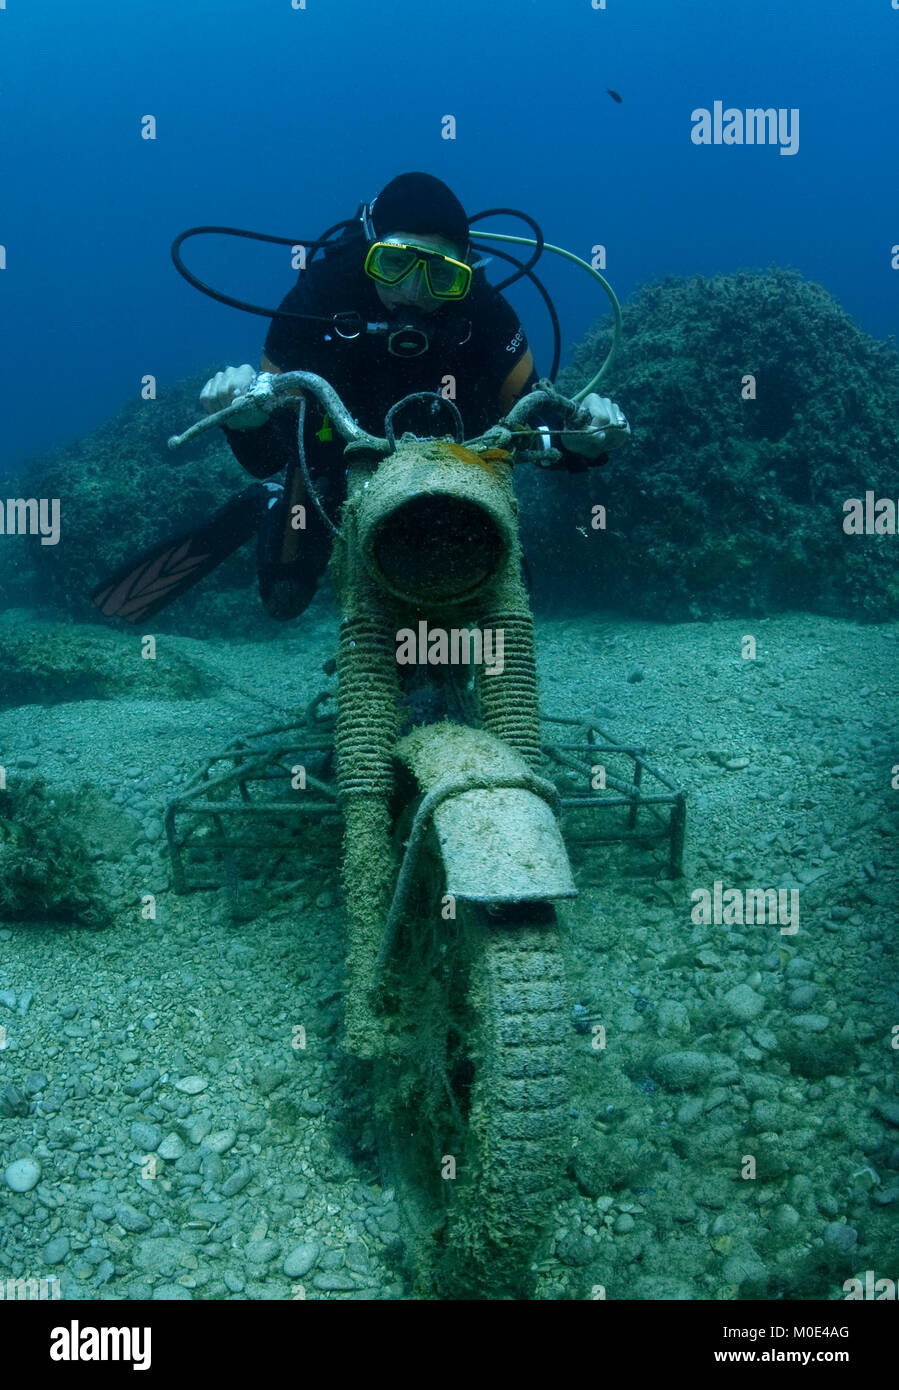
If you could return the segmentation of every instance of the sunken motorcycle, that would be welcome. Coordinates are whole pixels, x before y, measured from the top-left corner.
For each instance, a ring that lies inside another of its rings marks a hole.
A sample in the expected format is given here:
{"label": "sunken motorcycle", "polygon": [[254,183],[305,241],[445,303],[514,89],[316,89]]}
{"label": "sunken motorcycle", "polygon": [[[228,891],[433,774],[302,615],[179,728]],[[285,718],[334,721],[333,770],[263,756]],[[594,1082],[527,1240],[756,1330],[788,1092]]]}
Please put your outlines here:
{"label": "sunken motorcycle", "polygon": [[[566,1061],[569,1018],[555,901],[577,893],[558,824],[558,792],[538,771],[541,749],[532,615],[523,581],[512,471],[535,440],[527,421],[549,402],[574,430],[587,423],[583,410],[544,381],[487,434],[463,443],[461,419],[454,404],[433,396],[453,416],[454,436],[425,439],[393,432],[399,401],[386,416],[384,439],[362,431],[328,383],[312,373],[260,374],[249,393],[169,442],[175,446],[252,403],[268,411],[298,401],[301,464],[306,393],[316,397],[346,441],[347,493],[330,564],[341,617],[337,656],[336,766],[345,834],[343,868],[348,938],[344,1044],[349,1053],[374,1062],[378,1144],[385,1180],[395,1187],[407,1224],[419,1290],[445,1297],[527,1297],[532,1267],[565,1170],[569,1143],[569,1096]],[[321,506],[307,472],[310,499]]]}

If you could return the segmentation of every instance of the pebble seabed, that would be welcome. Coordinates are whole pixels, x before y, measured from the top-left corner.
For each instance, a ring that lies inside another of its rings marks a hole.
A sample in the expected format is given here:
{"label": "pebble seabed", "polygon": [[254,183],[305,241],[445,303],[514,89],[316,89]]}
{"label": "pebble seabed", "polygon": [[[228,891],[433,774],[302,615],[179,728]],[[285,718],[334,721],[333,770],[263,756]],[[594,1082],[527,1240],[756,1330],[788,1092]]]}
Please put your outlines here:
{"label": "pebble seabed", "polygon": [[[537,1299],[644,1299],[844,1298],[844,1279],[895,1274],[895,1224],[899,1190],[899,1105],[895,1077],[897,881],[897,630],[795,614],[776,619],[672,626],[550,618],[537,621],[542,705],[557,714],[598,709],[614,735],[647,744],[650,758],[690,793],[684,879],[660,878],[661,849],[573,849],[579,898],[562,912],[572,1011],[574,1160],[537,1267]],[[288,706],[321,688],[320,665],[333,646],[333,615],[317,600],[303,633],[261,646],[166,637],[159,644],[202,664],[220,688],[208,699],[87,701],[0,711],[0,758],[9,778],[38,772],[59,789],[91,783],[109,806],[102,841],[90,847],[114,916],[106,931],[21,921],[0,926],[0,1280],[53,1279],[63,1299],[403,1299],[412,1296],[401,1261],[403,1230],[395,1195],[379,1185],[365,1074],[340,1053],[343,929],[336,844],[312,846],[286,894],[274,889],[252,921],[233,921],[226,888],[179,897],[170,891],[160,809],[205,755],[260,724],[260,700]],[[796,888],[800,912],[795,935],[776,925],[693,921],[693,892],[726,888]],[[745,634],[756,636],[756,660],[740,655]]]}

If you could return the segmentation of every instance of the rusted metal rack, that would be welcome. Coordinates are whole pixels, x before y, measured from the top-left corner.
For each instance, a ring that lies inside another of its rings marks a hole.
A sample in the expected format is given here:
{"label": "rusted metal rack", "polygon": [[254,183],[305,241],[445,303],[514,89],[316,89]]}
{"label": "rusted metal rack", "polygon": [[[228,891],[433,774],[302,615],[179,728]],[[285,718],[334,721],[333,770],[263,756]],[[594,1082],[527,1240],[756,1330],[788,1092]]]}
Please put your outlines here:
{"label": "rusted metal rack", "polygon": [[[296,832],[302,822],[340,821],[336,779],[333,775],[334,716],[321,714],[321,708],[333,695],[327,690],[316,697],[300,720],[267,728],[237,739],[222,751],[205,758],[199,770],[167,806],[164,822],[172,868],[172,884],[177,893],[220,887],[220,880],[188,882],[188,860],[191,854],[220,855],[228,883],[236,900],[239,875],[234,852],[240,849],[282,851],[297,847]],[[248,820],[266,832],[264,840],[246,834]]]}
{"label": "rusted metal rack", "polygon": [[[220,887],[222,878],[188,882],[188,861],[197,851],[207,858],[218,856],[236,902],[240,877],[235,852],[244,848],[269,854],[297,849],[297,832],[303,822],[338,825],[340,811],[334,766],[334,716],[320,713],[333,694],[326,691],[317,696],[301,719],[242,737],[220,752],[205,758],[200,769],[165,809],[165,827],[176,893]],[[668,871],[673,877],[681,874],[687,797],[645,758],[643,746],[619,744],[593,719],[543,715],[544,733],[540,773],[557,784],[563,814],[623,811],[623,822],[604,831],[592,824],[587,832],[562,829],[581,844],[668,840]],[[645,790],[644,775],[664,790]],[[265,834],[248,835],[248,821]],[[556,729],[565,731],[564,741],[550,736]],[[303,767],[302,786],[297,786],[298,767]]]}
{"label": "rusted metal rack", "polygon": [[[554,767],[550,774],[559,789],[563,816],[566,811],[609,811],[626,808],[625,823],[604,832],[593,828],[577,837],[580,843],[602,844],[629,840],[642,843],[660,840],[668,840],[668,872],[673,878],[681,875],[686,823],[686,795],[645,758],[645,746],[618,744],[591,715],[585,719],[543,714],[544,723],[567,731],[565,742],[550,738],[547,731],[542,741],[543,757]],[[665,790],[647,792],[644,785],[644,773]]]}

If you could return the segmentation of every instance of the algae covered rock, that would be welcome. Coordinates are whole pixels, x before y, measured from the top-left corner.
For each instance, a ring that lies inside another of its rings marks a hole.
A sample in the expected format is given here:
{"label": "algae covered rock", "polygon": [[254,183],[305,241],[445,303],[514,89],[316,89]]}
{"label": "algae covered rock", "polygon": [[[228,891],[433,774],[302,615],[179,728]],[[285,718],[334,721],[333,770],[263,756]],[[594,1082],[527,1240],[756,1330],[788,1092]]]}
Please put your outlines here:
{"label": "algae covered rock", "polygon": [[31,620],[25,623],[0,621],[0,657],[4,676],[0,689],[0,708],[35,704],[52,704],[93,699],[135,698],[184,699],[200,697],[208,691],[209,679],[187,660],[163,645],[154,659],[142,659],[140,637],[79,625],[55,624]]}
{"label": "algae covered rock", "polygon": [[42,779],[34,778],[0,789],[0,920],[21,920],[75,922],[92,927],[103,927],[109,923],[109,911],[84,838],[77,827],[84,808],[80,794],[53,792]]}
{"label": "algae covered rock", "polygon": [[[790,270],[774,269],[712,276],[672,277],[644,286],[624,307],[621,352],[599,389],[622,406],[634,431],[630,444],[612,455],[608,466],[583,478],[520,469],[525,512],[524,537],[538,602],[615,609],[646,617],[679,620],[801,609],[874,621],[899,615],[899,592],[893,535],[846,535],[843,504],[872,490],[877,498],[897,498],[895,463],[899,446],[899,356],[893,343],[876,341],[862,330],[825,288]],[[562,390],[572,391],[588,380],[602,363],[611,341],[609,330],[596,328],[580,344],[558,382]],[[591,508],[598,503],[606,507],[606,528],[593,530]]]}
{"label": "algae covered rock", "polygon": [[[90,600],[90,591],[109,575],[161,540],[202,523],[225,501],[252,481],[232,454],[220,430],[214,428],[179,451],[168,450],[167,441],[203,415],[197,396],[214,369],[161,388],[157,400],[128,402],[117,415],[79,441],[32,461],[26,472],[8,483],[9,494],[60,499],[60,537],[57,544],[44,546],[29,536],[20,542],[20,571],[0,579],[4,601],[52,609],[85,621],[104,622]],[[252,544],[238,551],[203,582],[151,620],[150,632],[186,630],[202,633],[241,626],[248,632],[267,622],[255,591],[255,558]]]}

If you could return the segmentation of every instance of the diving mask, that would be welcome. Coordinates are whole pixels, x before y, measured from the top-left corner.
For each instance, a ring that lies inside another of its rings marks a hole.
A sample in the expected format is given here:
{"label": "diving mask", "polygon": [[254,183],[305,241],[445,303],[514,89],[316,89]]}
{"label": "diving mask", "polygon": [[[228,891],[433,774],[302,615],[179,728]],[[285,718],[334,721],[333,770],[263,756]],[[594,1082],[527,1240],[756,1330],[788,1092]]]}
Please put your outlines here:
{"label": "diving mask", "polygon": [[441,300],[459,300],[468,295],[473,272],[468,264],[437,251],[410,243],[386,241],[376,241],[369,248],[364,264],[364,271],[375,281],[391,287],[398,285],[423,264],[428,291],[433,298]]}

